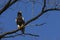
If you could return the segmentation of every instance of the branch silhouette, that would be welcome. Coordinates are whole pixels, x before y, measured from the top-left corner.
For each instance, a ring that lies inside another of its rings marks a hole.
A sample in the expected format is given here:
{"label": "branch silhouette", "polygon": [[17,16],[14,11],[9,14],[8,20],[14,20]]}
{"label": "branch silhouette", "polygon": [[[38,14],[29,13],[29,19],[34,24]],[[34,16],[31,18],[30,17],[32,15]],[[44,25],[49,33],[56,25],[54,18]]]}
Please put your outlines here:
{"label": "branch silhouette", "polygon": [[32,34],[28,33],[23,33],[25,34],[18,34],[10,36],[6,36],[2,38],[11,38],[22,35],[22,36],[27,35],[37,37],[39,37],[39,35]]}
{"label": "branch silhouette", "polygon": [[[25,26],[32,22],[36,20],[44,14],[49,11],[51,11],[55,10],[60,11],[60,9],[56,8],[53,8],[45,10],[46,4],[46,0],[44,0],[44,4],[42,8],[42,11],[35,17],[27,21],[23,27],[27,27]],[[15,33],[20,30],[18,29],[15,30],[10,32],[6,32],[6,33],[0,35],[0,39],[5,37],[7,35]],[[31,35],[33,34],[28,34]]]}
{"label": "branch silhouette", "polygon": [[47,23],[43,23],[41,24],[36,24],[26,25],[29,26],[41,26]]}
{"label": "branch silhouette", "polygon": [[11,2],[12,0],[9,0],[5,5],[0,11],[0,15],[12,5],[18,1],[19,0],[14,0],[15,1]]}

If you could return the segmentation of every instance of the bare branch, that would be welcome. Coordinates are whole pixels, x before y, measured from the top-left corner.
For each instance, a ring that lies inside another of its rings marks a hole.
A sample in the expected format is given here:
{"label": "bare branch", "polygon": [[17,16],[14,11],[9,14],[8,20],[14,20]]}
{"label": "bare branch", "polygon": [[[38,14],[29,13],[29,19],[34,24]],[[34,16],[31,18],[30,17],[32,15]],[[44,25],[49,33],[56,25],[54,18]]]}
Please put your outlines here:
{"label": "bare branch", "polygon": [[15,0],[11,3],[12,0],[9,0],[5,6],[0,10],[0,15],[12,5],[18,1],[19,0]]}
{"label": "bare branch", "polygon": [[[3,38],[8,38],[20,35],[21,35],[23,34],[13,35],[15,36],[10,36],[4,37],[7,35],[15,33],[20,30],[18,29],[16,30],[12,30],[14,31],[3,33],[5,34],[0,35],[0,39]],[[34,36],[38,37],[39,35],[30,34],[28,33],[24,33],[24,35],[27,35]],[[41,24],[39,25],[44,25],[45,23]],[[36,26],[38,26],[37,24]]]}
{"label": "bare branch", "polygon": [[[27,21],[23,27],[25,27],[25,26],[33,21],[34,21],[40,17],[45,13],[49,11],[51,11],[55,10],[60,11],[60,9],[56,8],[52,8],[50,9],[44,10],[46,6],[46,0],[44,0],[44,7],[43,5],[42,9],[41,13],[40,13],[35,17]],[[9,32],[5,33],[1,35],[0,34],[0,38],[2,38],[9,34],[12,34],[17,32],[18,31],[20,30],[19,29]],[[31,34],[30,34],[28,35],[33,35]]]}
{"label": "bare branch", "polygon": [[29,34],[31,33],[26,33],[23,35],[28,35],[32,36],[39,37],[39,35]]}
{"label": "bare branch", "polygon": [[5,6],[0,10],[0,15],[7,9],[11,1],[12,0],[9,0]]}
{"label": "bare branch", "polygon": [[46,6],[46,0],[44,0],[44,7],[43,5],[42,10],[40,14],[39,14],[35,17],[26,22],[26,24],[24,26],[37,19],[45,13],[43,12]]}
{"label": "bare branch", "polygon": [[42,8],[42,10],[43,12],[46,6],[46,0],[44,0],[44,4]]}
{"label": "bare branch", "polygon": [[41,24],[32,24],[27,26],[41,26],[47,23],[43,23]]}
{"label": "bare branch", "polygon": [[[44,12],[43,11],[46,5],[46,0],[44,0],[44,5],[42,9],[42,12],[40,14],[26,22],[24,26],[23,27],[35,20],[39,18],[43,13],[44,15]],[[20,30],[17,30],[19,29],[16,30],[11,32],[7,32],[7,33],[1,35],[0,38],[2,38],[6,35],[14,33]],[[31,34],[30,33],[30,35],[31,35]]]}
{"label": "bare branch", "polygon": [[55,11],[60,11],[60,9],[56,8],[51,8],[44,11],[44,13],[45,13],[49,11],[52,11],[57,10]]}
{"label": "bare branch", "polygon": [[36,35],[28,33],[23,33],[25,34],[20,34],[9,36],[3,37],[6,38],[11,38],[22,35],[22,36],[27,35],[34,36],[35,37],[39,37],[39,35]]}
{"label": "bare branch", "polygon": [[6,32],[6,33],[0,35],[0,39],[6,36],[7,35],[15,33],[20,30],[17,30],[19,29],[15,30],[14,30],[10,32]]}
{"label": "bare branch", "polygon": [[17,2],[19,0],[14,0],[10,5],[10,6]]}

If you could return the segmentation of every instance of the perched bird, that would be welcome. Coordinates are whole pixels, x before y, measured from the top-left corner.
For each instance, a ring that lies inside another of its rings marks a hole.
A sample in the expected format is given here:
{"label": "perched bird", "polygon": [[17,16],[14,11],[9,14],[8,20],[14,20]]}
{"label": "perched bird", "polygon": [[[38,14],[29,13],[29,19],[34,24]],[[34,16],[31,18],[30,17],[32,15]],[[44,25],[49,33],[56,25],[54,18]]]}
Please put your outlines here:
{"label": "perched bird", "polygon": [[22,26],[25,24],[24,18],[22,16],[22,12],[20,10],[17,15],[16,22],[19,30],[20,29],[23,35],[24,33],[25,27]]}

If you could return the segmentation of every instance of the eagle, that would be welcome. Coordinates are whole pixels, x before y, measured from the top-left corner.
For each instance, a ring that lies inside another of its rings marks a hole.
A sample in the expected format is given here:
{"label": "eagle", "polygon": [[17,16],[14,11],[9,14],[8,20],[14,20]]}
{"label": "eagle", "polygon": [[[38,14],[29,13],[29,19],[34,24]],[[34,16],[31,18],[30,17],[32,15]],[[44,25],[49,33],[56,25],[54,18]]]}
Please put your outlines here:
{"label": "eagle", "polygon": [[20,10],[17,15],[16,21],[19,31],[20,29],[23,35],[24,33],[25,27],[23,27],[25,23],[24,18],[22,16],[22,12]]}

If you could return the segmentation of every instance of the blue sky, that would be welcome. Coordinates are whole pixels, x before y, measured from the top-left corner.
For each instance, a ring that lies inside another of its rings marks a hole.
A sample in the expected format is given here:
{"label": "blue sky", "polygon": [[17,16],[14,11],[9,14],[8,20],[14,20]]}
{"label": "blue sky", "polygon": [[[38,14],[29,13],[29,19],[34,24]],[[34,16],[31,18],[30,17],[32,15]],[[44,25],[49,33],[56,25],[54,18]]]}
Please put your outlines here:
{"label": "blue sky", "polygon": [[[2,40],[60,40],[60,12],[58,11],[50,11],[48,12],[47,12],[36,20],[32,22],[29,24],[27,25],[29,26],[26,26],[25,32],[28,33],[36,34],[40,36],[39,37],[27,36],[29,35],[21,36],[22,35],[12,38],[7,38]],[[37,17],[38,13],[40,13],[42,6],[40,3],[42,3],[43,5],[43,1],[41,0],[37,0],[41,2],[39,3],[36,3],[34,6],[34,10],[33,8],[34,12],[34,14],[33,12],[34,16],[32,14],[32,3],[31,2],[27,3],[20,2],[20,1],[16,3],[9,8],[4,12],[2,13],[4,14],[0,15],[0,28],[1,28],[0,32],[6,32],[11,31],[17,29],[17,26],[15,20],[17,16],[18,11],[22,11],[23,16],[25,21],[26,22],[33,17],[35,17],[36,15]],[[0,10],[2,8],[4,4],[2,3],[5,3],[6,5],[7,1],[8,0],[1,0],[0,3],[1,7],[0,5]],[[31,24],[35,25],[33,24],[42,24],[43,23],[47,23],[41,26],[30,26]],[[49,6],[48,4],[47,8],[50,8],[50,4]],[[16,33],[22,33],[20,31]],[[52,8],[54,6],[52,5],[51,5]],[[23,1],[24,1],[25,0],[23,0]],[[27,1],[28,0],[26,0],[26,1]]]}

